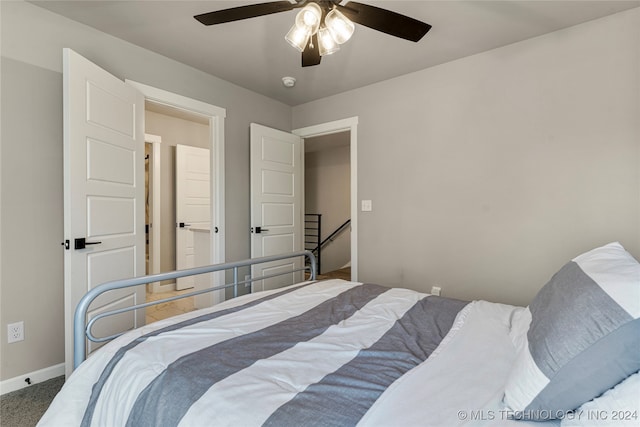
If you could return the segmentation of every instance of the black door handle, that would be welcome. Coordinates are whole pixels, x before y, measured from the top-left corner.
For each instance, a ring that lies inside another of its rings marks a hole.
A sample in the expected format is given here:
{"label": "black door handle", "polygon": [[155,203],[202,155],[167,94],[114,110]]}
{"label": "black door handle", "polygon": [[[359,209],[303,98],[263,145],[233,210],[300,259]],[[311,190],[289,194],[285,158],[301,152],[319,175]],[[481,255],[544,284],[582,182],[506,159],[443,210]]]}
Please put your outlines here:
{"label": "black door handle", "polygon": [[257,227],[255,227],[255,233],[257,234],[261,234],[262,232],[269,231],[269,229],[265,229],[259,226]]}
{"label": "black door handle", "polygon": [[100,241],[92,242],[88,242],[87,243],[86,238],[78,238],[74,239],[74,249],[84,249],[88,245],[95,245],[103,243]]}
{"label": "black door handle", "polygon": [[180,228],[184,228],[190,226],[191,226],[191,224],[187,224],[183,222],[181,222],[178,224]]}

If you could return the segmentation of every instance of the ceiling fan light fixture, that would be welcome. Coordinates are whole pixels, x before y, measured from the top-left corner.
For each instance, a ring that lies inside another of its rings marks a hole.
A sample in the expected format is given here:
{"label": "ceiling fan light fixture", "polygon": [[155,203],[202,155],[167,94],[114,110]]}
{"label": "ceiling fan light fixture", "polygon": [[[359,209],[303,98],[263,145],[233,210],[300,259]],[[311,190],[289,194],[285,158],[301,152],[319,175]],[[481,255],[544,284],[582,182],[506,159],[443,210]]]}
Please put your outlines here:
{"label": "ceiling fan light fixture", "polygon": [[[330,54],[338,50],[340,45],[347,42],[354,33],[356,23],[389,35],[417,43],[432,28],[429,24],[393,11],[355,1],[343,0],[277,0],[228,8],[197,15],[193,17],[204,25],[214,25],[299,9],[295,17],[295,24],[284,37],[295,49],[302,53],[301,67],[308,67],[320,64],[321,56]],[[322,26],[322,35],[317,34]]]}
{"label": "ceiling fan light fixture", "polygon": [[325,24],[327,27],[336,43],[342,44],[349,40],[353,34],[355,29],[355,24],[339,11],[334,8],[329,12],[325,18]]}
{"label": "ceiling fan light fixture", "polygon": [[287,34],[286,33],[285,39],[288,43],[299,51],[303,52],[307,45],[311,34],[310,30],[306,27],[301,27],[296,24],[295,23]]}
{"label": "ceiling fan light fixture", "polygon": [[325,56],[334,53],[340,49],[339,45],[333,38],[329,29],[323,26],[319,29],[318,34],[318,44],[319,52],[320,56]]}
{"label": "ceiling fan light fixture", "polygon": [[297,26],[301,28],[305,27],[309,29],[311,35],[316,34],[319,28],[322,16],[322,11],[319,5],[313,2],[306,5],[296,16],[295,22]]}

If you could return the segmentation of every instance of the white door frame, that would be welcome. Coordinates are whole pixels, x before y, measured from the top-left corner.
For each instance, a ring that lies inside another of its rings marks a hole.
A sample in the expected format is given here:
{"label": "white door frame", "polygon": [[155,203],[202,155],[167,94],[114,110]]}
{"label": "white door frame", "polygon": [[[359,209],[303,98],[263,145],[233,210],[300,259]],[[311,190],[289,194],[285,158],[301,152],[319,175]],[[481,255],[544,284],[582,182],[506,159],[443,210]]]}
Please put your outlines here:
{"label": "white door frame", "polygon": [[358,116],[353,117],[292,130],[292,133],[303,138],[308,138],[348,131],[350,132],[350,173],[351,227],[351,281],[358,281],[358,249],[357,245],[358,239],[358,206],[357,183],[357,132]]}
{"label": "white door frame", "polygon": [[[211,240],[210,244],[211,254],[210,262],[216,264],[225,262],[225,185],[224,152],[225,143],[224,134],[224,120],[226,116],[226,109],[210,104],[127,79],[125,82],[134,87],[142,93],[146,100],[175,108],[192,112],[208,117],[209,121],[210,164],[214,170],[211,176],[210,194],[211,198],[211,217],[216,224],[211,223]],[[222,285],[225,277],[216,273],[213,285]],[[216,292],[221,300],[224,300],[224,293]],[[214,232],[217,228],[218,232]]]}
{"label": "white door frame", "polygon": [[[160,149],[161,140],[160,136],[145,133],[145,142],[151,144],[150,163],[150,171],[151,179],[150,183],[151,195],[151,213],[152,222],[149,232],[151,236],[151,241],[149,263],[149,274],[155,274],[160,273],[160,266],[161,242],[160,238],[161,224],[161,182],[160,178],[161,174]],[[150,283],[151,292],[158,292],[159,282]]]}

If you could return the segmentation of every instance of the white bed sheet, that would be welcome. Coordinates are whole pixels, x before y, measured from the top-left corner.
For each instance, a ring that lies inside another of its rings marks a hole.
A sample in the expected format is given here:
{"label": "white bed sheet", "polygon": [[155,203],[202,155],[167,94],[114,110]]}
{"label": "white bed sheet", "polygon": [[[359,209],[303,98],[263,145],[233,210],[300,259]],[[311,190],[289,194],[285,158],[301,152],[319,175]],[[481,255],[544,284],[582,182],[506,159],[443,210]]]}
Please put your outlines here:
{"label": "white bed sheet", "polygon": [[424,363],[410,371],[389,387],[361,420],[359,426],[420,426],[443,427],[468,426],[514,427],[533,426],[542,427],[560,425],[557,421],[543,422],[529,422],[511,420],[501,401],[508,373],[515,358],[516,350],[509,336],[512,317],[524,308],[482,301],[474,301],[460,312],[452,328],[438,348]]}

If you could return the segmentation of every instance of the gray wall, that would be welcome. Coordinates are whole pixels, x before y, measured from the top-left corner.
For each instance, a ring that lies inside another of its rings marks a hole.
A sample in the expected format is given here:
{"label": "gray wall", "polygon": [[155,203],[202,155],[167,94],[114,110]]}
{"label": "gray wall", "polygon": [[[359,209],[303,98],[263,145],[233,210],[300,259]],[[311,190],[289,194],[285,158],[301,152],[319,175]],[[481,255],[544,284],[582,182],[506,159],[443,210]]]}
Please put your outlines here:
{"label": "gray wall", "polygon": [[[0,324],[0,381],[64,362],[63,299],[63,241],[62,88],[62,48],[69,47],[122,79],[126,78],[226,108],[225,132],[226,176],[226,260],[242,259],[249,257],[249,123],[255,122],[283,130],[291,130],[291,107],[257,94],[24,2],[2,1],[0,5],[1,27],[1,175]],[[6,323],[25,320],[25,342],[6,344]]]}
{"label": "gray wall", "polygon": [[548,278],[568,260],[590,248],[618,240],[636,257],[640,257],[640,8],[348,92],[293,108],[293,126],[297,128],[358,115],[358,198],[373,200],[373,212],[359,212],[359,280],[429,291],[433,285],[441,285],[445,296],[469,299],[478,298],[526,305]]}

